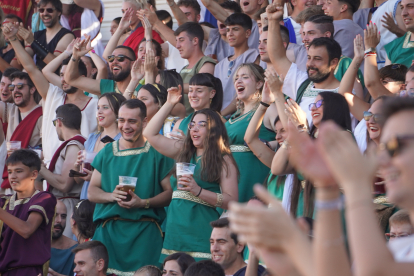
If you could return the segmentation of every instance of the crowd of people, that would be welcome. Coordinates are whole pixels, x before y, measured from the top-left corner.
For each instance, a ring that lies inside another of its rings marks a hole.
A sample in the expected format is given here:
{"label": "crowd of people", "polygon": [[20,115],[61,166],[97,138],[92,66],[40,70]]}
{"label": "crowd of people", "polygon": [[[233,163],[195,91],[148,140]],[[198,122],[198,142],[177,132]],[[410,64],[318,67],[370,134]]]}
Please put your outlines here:
{"label": "crowd of people", "polygon": [[157,10],[154,0],[122,0],[122,16],[111,21],[111,39],[103,46],[101,28],[105,8],[102,1],[34,0],[31,18],[21,18],[22,12],[1,11],[0,64],[0,170],[2,177],[0,192],[0,276],[24,275],[213,276],[331,276],[412,275],[414,268],[414,185],[414,64],[414,0],[218,0],[166,0],[172,11]]}

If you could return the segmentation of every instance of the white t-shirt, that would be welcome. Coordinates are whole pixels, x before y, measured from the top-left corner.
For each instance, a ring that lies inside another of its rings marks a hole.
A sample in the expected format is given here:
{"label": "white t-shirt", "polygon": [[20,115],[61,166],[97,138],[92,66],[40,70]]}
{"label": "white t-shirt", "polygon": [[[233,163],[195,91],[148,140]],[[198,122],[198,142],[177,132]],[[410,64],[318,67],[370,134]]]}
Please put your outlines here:
{"label": "white t-shirt", "polygon": [[[56,117],[56,109],[61,105],[65,104],[66,94],[62,89],[50,83],[47,96],[43,106],[43,114],[42,137],[44,161],[48,164],[51,160],[54,154],[63,141],[59,141],[55,126],[51,123]],[[89,134],[97,130],[97,124],[96,113],[98,100],[94,98],[90,98],[89,102],[82,111],[81,133],[85,137],[89,137]]]}
{"label": "white t-shirt", "polygon": [[388,243],[388,247],[392,254],[396,262],[414,262],[414,236],[409,236],[404,238],[400,238],[393,240]]}
{"label": "white t-shirt", "polygon": [[361,152],[362,153],[364,153],[366,151],[367,147],[367,129],[366,122],[365,120],[361,120],[356,127],[354,131],[354,135],[359,148]]}

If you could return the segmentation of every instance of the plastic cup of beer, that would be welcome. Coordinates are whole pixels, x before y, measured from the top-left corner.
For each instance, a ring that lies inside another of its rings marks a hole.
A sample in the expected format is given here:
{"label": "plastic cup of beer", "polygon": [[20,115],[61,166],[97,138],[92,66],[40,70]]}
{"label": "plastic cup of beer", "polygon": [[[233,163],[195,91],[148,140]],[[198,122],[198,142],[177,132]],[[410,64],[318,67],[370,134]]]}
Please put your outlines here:
{"label": "plastic cup of beer", "polygon": [[129,201],[133,198],[132,197],[129,193],[130,189],[133,192],[135,192],[136,185],[138,177],[123,176],[119,176],[119,185],[120,185],[124,186],[120,189],[123,191],[128,193],[125,200],[124,198],[123,201]]}
{"label": "plastic cup of beer", "polygon": [[15,150],[17,150],[21,149],[21,141],[10,141],[6,143],[7,150],[7,154],[8,158]]}
{"label": "plastic cup of beer", "polygon": [[[181,176],[186,175],[191,175],[191,177],[194,173],[194,171],[196,166],[195,164],[181,162],[177,163],[176,162],[176,166],[177,182]],[[185,185],[179,184],[178,183],[178,187],[181,188],[185,187]]]}
{"label": "plastic cup of beer", "polygon": [[83,160],[82,158],[81,172],[84,172],[83,169],[86,169],[90,171],[92,170],[91,162],[92,163],[94,159],[97,154],[96,152],[86,151],[88,150],[83,150],[82,152]]}

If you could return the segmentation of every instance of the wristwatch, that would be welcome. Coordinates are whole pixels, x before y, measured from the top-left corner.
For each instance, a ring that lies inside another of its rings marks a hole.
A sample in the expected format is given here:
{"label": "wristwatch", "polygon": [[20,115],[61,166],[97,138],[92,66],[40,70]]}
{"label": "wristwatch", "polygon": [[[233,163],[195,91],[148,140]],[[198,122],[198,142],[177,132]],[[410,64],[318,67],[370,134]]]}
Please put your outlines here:
{"label": "wristwatch", "polygon": [[148,198],[146,201],[145,209],[148,209],[150,206],[150,202]]}
{"label": "wristwatch", "polygon": [[373,47],[369,48],[366,50],[365,50],[364,54],[371,53],[376,53],[376,48],[371,48]]}
{"label": "wristwatch", "polygon": [[170,1],[172,2],[168,2],[168,4],[171,8],[175,3],[175,1]]}

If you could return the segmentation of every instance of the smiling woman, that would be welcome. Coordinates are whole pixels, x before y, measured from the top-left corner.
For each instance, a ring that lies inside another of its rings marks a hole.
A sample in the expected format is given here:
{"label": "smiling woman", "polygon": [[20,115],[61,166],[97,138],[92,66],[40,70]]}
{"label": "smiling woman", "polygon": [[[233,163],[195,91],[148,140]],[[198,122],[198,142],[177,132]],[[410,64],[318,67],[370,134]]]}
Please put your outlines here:
{"label": "smiling woman", "polygon": [[[118,113],[121,105],[126,99],[118,93],[112,92],[110,93],[106,93],[100,96],[98,103],[96,115],[98,122],[98,132],[90,134],[84,145],[86,151],[98,153],[104,147],[106,142],[101,138],[109,137],[115,140],[119,140],[121,136],[119,132],[117,123]],[[88,199],[87,193],[92,173],[93,172],[86,169],[83,169],[82,173],[87,173],[87,176],[81,178],[85,181],[82,188],[80,199]],[[74,170],[79,171],[83,158],[83,156],[80,151],[77,161],[74,165]]]}

